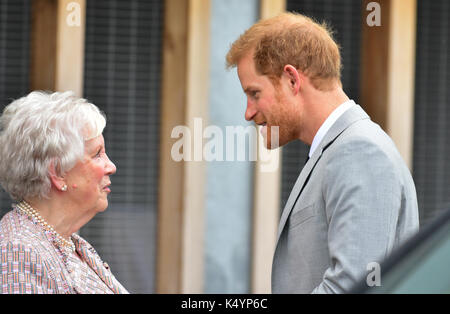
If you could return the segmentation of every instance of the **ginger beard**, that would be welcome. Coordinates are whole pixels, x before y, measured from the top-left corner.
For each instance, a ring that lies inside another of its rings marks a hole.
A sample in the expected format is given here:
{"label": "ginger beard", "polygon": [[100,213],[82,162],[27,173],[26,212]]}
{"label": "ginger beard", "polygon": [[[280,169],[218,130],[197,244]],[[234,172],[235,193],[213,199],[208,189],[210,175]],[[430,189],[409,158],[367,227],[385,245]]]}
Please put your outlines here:
{"label": "ginger beard", "polygon": [[264,138],[265,145],[267,149],[275,149],[284,145],[297,138],[299,126],[298,118],[298,110],[294,105],[289,103],[283,94],[280,86],[276,83],[275,88],[275,102],[272,107],[270,113],[267,113],[266,118],[266,124],[262,127],[261,132]]}

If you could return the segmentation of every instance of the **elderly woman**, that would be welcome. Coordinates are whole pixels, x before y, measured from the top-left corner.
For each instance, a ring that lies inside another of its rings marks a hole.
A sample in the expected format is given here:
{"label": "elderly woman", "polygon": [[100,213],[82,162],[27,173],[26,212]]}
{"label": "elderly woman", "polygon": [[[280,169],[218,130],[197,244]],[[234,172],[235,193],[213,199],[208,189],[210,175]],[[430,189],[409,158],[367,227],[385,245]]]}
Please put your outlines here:
{"label": "elderly woman", "polygon": [[116,167],[107,156],[102,132],[106,124],[105,118],[96,106],[76,97],[70,92],[49,94],[42,92],[34,92],[9,104],[0,117],[0,183],[4,189],[18,203],[0,220],[0,293],[127,293],[126,289],[113,276],[107,264],[103,262],[90,244],[75,233],[98,213],[104,211],[108,205],[108,195],[110,191],[110,176],[116,172]]}

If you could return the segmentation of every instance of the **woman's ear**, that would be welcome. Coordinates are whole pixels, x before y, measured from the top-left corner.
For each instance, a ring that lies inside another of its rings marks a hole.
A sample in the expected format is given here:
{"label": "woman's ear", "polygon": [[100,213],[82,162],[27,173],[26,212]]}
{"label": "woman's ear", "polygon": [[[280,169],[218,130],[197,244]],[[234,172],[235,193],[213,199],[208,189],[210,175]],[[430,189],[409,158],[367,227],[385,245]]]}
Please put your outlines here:
{"label": "woman's ear", "polygon": [[283,70],[283,74],[288,81],[289,83],[289,88],[293,91],[294,95],[298,94],[300,90],[301,82],[300,75],[297,69],[293,66],[289,64],[285,66]]}
{"label": "woman's ear", "polygon": [[53,159],[50,163],[49,168],[48,170],[50,179],[52,186],[56,188],[59,191],[65,192],[67,189],[67,185],[63,176],[59,175],[57,169],[56,171],[56,166],[54,161]]}

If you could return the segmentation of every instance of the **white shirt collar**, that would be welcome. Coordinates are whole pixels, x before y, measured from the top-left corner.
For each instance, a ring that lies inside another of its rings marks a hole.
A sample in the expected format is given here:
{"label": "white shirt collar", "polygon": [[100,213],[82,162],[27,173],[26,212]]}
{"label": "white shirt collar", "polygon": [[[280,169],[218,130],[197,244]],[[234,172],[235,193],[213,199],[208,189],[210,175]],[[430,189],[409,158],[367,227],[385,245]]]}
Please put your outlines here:
{"label": "white shirt collar", "polygon": [[349,109],[356,104],[353,100],[348,100],[342,104],[337,107],[329,116],[321,126],[315,136],[312,143],[309,153],[309,157],[311,157],[323,139],[323,138],[335,122]]}

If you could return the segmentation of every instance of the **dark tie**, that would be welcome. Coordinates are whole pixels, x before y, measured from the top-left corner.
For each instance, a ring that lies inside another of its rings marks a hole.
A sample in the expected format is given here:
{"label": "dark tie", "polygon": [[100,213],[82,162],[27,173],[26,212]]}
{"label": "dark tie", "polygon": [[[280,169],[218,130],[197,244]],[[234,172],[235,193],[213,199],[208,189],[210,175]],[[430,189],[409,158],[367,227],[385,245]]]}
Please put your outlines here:
{"label": "dark tie", "polygon": [[306,164],[310,158],[309,155],[308,155],[304,163],[306,166]]}

